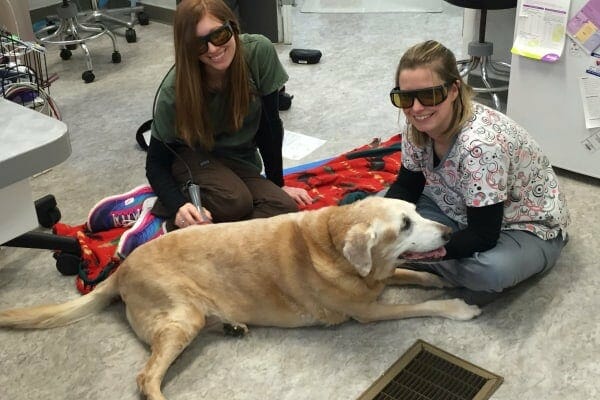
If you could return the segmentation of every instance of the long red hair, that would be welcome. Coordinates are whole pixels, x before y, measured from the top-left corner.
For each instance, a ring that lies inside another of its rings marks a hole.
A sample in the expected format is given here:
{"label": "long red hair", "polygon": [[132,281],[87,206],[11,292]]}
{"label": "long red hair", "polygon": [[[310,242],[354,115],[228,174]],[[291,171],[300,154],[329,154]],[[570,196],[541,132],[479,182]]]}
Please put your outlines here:
{"label": "long red hair", "polygon": [[234,132],[240,129],[248,112],[251,96],[247,67],[239,37],[239,23],[234,13],[222,0],[184,0],[177,7],[174,20],[175,65],[176,71],[175,84],[176,124],[178,136],[190,146],[200,145],[209,151],[214,145],[214,132],[209,118],[207,101],[208,95],[208,84],[203,64],[199,59],[196,46],[196,27],[200,20],[208,14],[223,22],[229,21],[233,29],[236,48],[233,60],[227,71],[223,89],[225,97],[228,101],[226,123],[229,130]]}

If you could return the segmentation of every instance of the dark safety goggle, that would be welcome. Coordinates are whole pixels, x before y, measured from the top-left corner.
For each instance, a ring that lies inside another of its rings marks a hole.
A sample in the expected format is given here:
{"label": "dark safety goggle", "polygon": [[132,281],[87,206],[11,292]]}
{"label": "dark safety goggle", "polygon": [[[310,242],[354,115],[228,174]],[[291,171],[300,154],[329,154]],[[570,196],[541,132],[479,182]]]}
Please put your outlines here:
{"label": "dark safety goggle", "polygon": [[403,109],[412,107],[414,103],[414,99],[417,98],[422,106],[435,106],[445,101],[448,95],[448,88],[449,84],[446,83],[441,85],[432,87],[415,90],[408,90],[404,91],[397,87],[391,90],[390,97],[392,104],[397,107]]}
{"label": "dark safety goggle", "polygon": [[209,42],[216,46],[221,46],[225,44],[230,40],[233,35],[233,29],[229,21],[227,21],[220,27],[206,35],[205,36],[197,37],[197,46],[199,55],[202,55],[208,51],[208,44]]}

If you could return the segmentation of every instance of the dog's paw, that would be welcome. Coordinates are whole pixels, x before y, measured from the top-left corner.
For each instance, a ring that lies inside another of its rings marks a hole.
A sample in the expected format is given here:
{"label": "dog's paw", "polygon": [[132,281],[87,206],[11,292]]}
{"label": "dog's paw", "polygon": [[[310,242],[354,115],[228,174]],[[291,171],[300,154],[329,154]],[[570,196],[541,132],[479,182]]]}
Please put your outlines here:
{"label": "dog's paw", "polygon": [[441,277],[435,274],[427,272],[421,272],[423,279],[423,286],[427,287],[440,288],[451,288],[455,286]]}
{"label": "dog's paw", "polygon": [[445,315],[449,318],[462,321],[469,320],[481,314],[481,310],[478,306],[474,305],[470,305],[464,302],[464,300],[456,298],[457,299],[444,300],[445,305],[447,314]]}
{"label": "dog's paw", "polygon": [[248,332],[248,327],[244,324],[237,323],[233,324],[228,323],[224,323],[223,326],[223,331],[226,336],[239,337],[244,337]]}

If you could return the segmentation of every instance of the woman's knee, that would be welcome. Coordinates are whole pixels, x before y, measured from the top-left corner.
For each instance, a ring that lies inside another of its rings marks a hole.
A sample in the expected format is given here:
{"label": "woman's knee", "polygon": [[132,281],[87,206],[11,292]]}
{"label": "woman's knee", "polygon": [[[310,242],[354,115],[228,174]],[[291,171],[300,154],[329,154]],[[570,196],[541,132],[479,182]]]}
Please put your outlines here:
{"label": "woman's knee", "polygon": [[290,197],[286,195],[276,200],[274,206],[277,211],[279,214],[283,214],[293,212],[297,212],[299,209],[297,203]]}
{"label": "woman's knee", "polygon": [[282,196],[274,196],[270,198],[265,198],[258,200],[255,199],[254,209],[252,213],[252,218],[264,218],[299,211],[298,207],[295,201],[284,192]]}
{"label": "woman's knee", "polygon": [[472,257],[460,261],[467,275],[465,282],[465,287],[476,290],[494,291],[498,292],[516,285],[535,275],[549,271],[555,264],[564,244],[561,238],[545,241],[528,232],[520,231],[503,231],[495,248],[485,252],[477,253]]}
{"label": "woman's knee", "polygon": [[542,254],[537,261],[527,261],[516,254],[515,257],[491,257],[485,253],[479,253],[474,257],[464,260],[465,269],[468,271],[464,286],[471,290],[500,292],[511,287],[515,286],[521,282],[539,273],[543,272],[548,264],[542,261],[544,258]]}
{"label": "woman's knee", "polygon": [[211,213],[214,222],[226,222],[237,221],[245,219],[252,213],[253,207],[253,198],[247,190],[239,190],[237,191],[232,191],[215,193],[211,193],[204,202],[203,204]]}
{"label": "woman's knee", "polygon": [[474,269],[472,265],[469,269],[469,273],[464,275],[463,286],[471,290],[477,291],[496,292],[502,292],[503,290],[516,285],[519,281],[516,276],[512,272],[512,267],[498,263],[476,267]]}

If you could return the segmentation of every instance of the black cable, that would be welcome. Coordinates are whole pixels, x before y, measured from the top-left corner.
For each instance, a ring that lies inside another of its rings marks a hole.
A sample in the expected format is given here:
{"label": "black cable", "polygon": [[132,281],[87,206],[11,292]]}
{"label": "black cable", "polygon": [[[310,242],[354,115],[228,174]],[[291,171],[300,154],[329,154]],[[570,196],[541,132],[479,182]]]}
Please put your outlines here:
{"label": "black cable", "polygon": [[[158,140],[182,162],[186,169],[188,173],[189,179],[186,185],[193,184],[193,176],[191,170],[188,165],[180,154],[179,154],[170,146],[166,142],[161,139],[157,138]],[[174,63],[169,70],[165,75],[162,80],[157,91],[155,93],[152,110],[152,121],[154,121],[155,115],[156,104],[158,96],[163,85],[167,77],[170,73],[175,67]],[[158,134],[158,128],[155,124],[155,128]]]}
{"label": "black cable", "polygon": [[[197,209],[200,213],[203,220],[207,221],[209,220],[205,213],[204,213],[201,201],[200,187],[194,181],[192,172],[189,166],[182,156],[177,152],[165,141],[158,139],[165,147],[179,159],[186,168],[189,178],[186,185],[191,202]],[[163,78],[159,86],[159,88],[156,92],[154,97],[152,111],[152,119],[154,124],[155,109],[158,96],[166,78],[175,66],[174,64]],[[155,128],[158,134],[158,128],[155,124]]]}
{"label": "black cable", "polygon": [[366,157],[381,156],[396,152],[401,151],[401,143],[397,143],[391,145],[387,147],[372,149],[350,152],[345,155],[347,159],[352,159]]}

